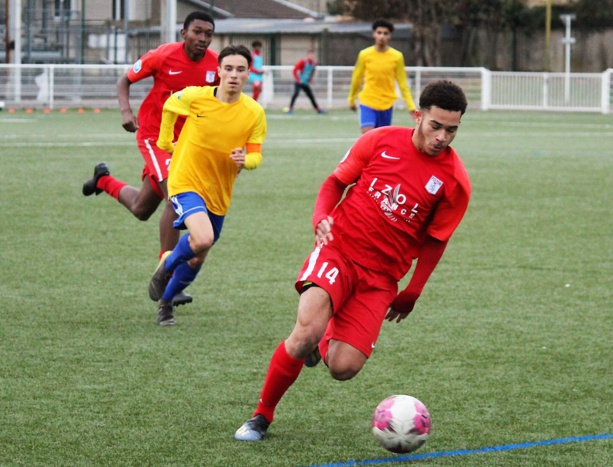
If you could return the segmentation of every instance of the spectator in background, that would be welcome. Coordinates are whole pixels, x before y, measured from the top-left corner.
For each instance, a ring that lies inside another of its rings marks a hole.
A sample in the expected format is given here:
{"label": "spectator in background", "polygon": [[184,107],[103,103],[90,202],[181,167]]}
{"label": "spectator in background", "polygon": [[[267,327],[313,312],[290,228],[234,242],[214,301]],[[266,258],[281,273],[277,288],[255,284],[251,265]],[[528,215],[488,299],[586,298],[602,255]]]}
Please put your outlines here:
{"label": "spectator in background", "polygon": [[252,49],[251,53],[252,57],[252,63],[250,68],[249,83],[251,84],[253,93],[252,96],[254,100],[258,101],[260,95],[263,87],[263,59],[261,54],[262,42],[258,40],[254,40],[252,43]]}
{"label": "spectator in background", "polygon": [[305,92],[317,113],[324,115],[325,111],[319,107],[311,89],[310,84],[315,74],[317,63],[315,59],[315,54],[313,50],[309,50],[306,58],[302,59],[295,64],[293,71],[294,81],[294,92],[289,107],[284,109],[285,113],[292,114],[295,102],[301,90]]}

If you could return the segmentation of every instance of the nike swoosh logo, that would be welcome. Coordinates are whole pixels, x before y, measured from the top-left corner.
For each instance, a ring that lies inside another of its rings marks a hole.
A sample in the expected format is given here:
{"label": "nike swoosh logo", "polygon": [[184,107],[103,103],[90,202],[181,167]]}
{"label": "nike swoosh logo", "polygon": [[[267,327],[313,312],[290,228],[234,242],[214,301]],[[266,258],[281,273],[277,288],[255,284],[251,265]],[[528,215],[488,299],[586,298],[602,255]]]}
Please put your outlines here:
{"label": "nike swoosh logo", "polygon": [[182,73],[182,71],[172,71],[171,69],[168,73],[170,74],[168,75],[174,75]]}
{"label": "nike swoosh logo", "polygon": [[400,158],[399,157],[391,156],[386,154],[386,151],[383,151],[381,154],[382,157],[387,159],[400,160]]}

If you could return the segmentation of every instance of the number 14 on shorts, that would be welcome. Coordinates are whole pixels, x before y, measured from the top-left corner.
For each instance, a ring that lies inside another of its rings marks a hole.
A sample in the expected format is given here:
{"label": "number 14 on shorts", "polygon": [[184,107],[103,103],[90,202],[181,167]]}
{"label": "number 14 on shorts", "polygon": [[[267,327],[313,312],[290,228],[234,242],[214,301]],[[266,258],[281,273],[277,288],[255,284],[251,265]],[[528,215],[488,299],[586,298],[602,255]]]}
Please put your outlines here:
{"label": "number 14 on shorts", "polygon": [[334,267],[328,269],[329,264],[326,260],[322,265],[317,274],[317,278],[324,278],[328,280],[330,284],[334,284],[335,280],[339,273],[338,268]]}

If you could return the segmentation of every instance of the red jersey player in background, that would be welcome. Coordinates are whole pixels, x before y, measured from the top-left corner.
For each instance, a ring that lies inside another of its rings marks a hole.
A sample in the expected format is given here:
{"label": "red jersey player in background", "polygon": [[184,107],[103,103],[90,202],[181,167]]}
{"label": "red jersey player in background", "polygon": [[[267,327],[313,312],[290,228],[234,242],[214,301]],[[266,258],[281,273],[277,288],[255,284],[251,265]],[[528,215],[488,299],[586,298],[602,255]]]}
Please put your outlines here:
{"label": "red jersey player in background", "polygon": [[[425,87],[420,97],[415,129],[391,126],[371,130],[358,139],[320,189],[312,216],[317,246],[305,262],[296,282],[296,288],[300,295],[296,324],[290,336],[278,346],[271,359],[258,404],[253,416],[236,431],[235,438],[240,441],[261,441],[273,419],[276,406],[301,372],[303,365],[314,366],[322,357],[334,380],[348,380],[358,374],[373,351],[384,320],[400,322],[411,312],[427,281],[442,256],[448,242],[466,211],[471,191],[468,175],[459,157],[449,145],[455,137],[467,105],[464,93],[458,86],[448,81],[437,81]],[[398,282],[408,273],[415,258],[417,263],[407,287],[398,294]]]}
{"label": "red jersey player in background", "polygon": [[[93,177],[83,184],[84,196],[98,195],[104,191],[119,201],[138,219],[145,221],[154,213],[162,200],[167,200],[167,179],[171,155],[155,146],[159,135],[163,104],[170,95],[189,86],[218,85],[217,62],[218,54],[208,49],[214,33],[214,19],[208,13],[196,11],[186,17],[181,34],[184,41],[164,44],[142,56],[125,75],[118,79],[117,88],[123,127],[127,132],[136,132],[137,144],[145,162],[140,189],[129,185],[111,176],[108,165],[102,161],[95,166]],[[176,247],[180,232],[172,227],[176,215],[170,203],[166,201],[159,225],[161,254]],[[153,77],[153,86],[141,105],[136,118],[130,104],[130,85],[149,77]],[[191,297],[185,293],[175,297],[175,305],[191,302]],[[185,119],[180,118],[174,128],[176,142]]]}

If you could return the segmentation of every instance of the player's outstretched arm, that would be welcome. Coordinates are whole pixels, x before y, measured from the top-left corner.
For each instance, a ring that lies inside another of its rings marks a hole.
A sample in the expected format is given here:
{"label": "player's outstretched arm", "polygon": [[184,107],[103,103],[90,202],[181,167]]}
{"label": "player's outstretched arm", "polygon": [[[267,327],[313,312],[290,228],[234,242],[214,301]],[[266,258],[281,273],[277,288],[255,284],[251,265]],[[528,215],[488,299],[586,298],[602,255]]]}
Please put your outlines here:
{"label": "player's outstretched arm", "polygon": [[386,317],[387,321],[394,321],[399,322],[406,318],[413,309],[417,300],[420,296],[427,281],[439,262],[446,248],[447,241],[441,241],[431,236],[427,236],[421,249],[414,272],[406,289],[400,292],[391,304]]}
{"label": "player's outstretched arm", "polygon": [[349,94],[348,99],[349,108],[354,111],[358,109],[355,102],[363,80],[365,70],[362,51],[360,52],[357,59],[352,75]]}
{"label": "player's outstretched arm", "polygon": [[323,182],[316,200],[312,221],[317,243],[323,242],[325,244],[333,240],[332,232],[333,220],[330,214],[342,197],[347,185],[337,178],[337,176],[333,173]]}
{"label": "player's outstretched arm", "polygon": [[137,118],[133,113],[130,103],[130,89],[131,83],[127,77],[127,75],[124,75],[118,79],[116,86],[122,121],[122,127],[129,132],[136,132],[140,126]]}

